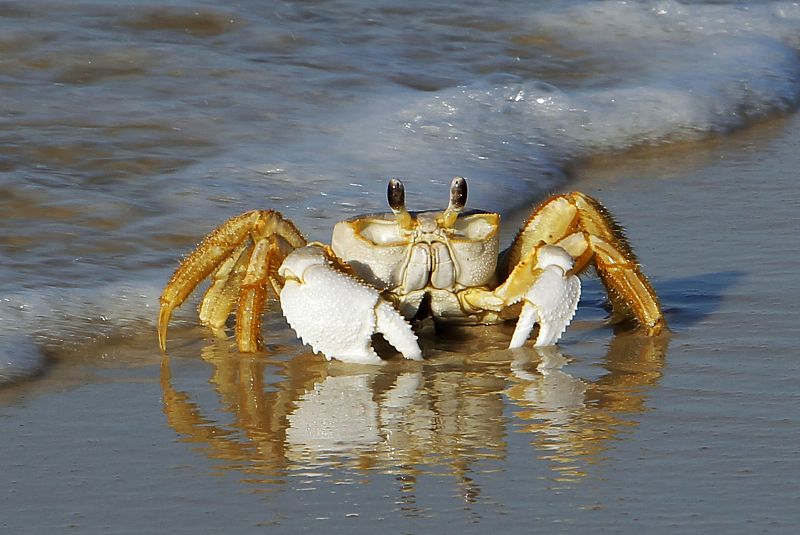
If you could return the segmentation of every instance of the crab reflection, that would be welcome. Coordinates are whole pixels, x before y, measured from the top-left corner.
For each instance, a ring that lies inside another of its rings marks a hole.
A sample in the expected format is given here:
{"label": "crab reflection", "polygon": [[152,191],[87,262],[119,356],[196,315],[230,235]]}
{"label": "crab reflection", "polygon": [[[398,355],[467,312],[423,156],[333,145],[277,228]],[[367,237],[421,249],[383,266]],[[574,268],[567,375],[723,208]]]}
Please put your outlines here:
{"label": "crab reflection", "polygon": [[[163,359],[161,381],[168,424],[185,440],[196,444],[223,469],[246,472],[252,482],[267,483],[283,482],[292,474],[338,468],[361,472],[374,471],[395,475],[404,487],[412,487],[416,476],[427,473],[447,474],[455,479],[466,501],[474,501],[481,492],[476,481],[476,462],[484,469],[497,469],[497,463],[486,466],[485,461],[503,461],[514,432],[529,434],[533,452],[551,465],[554,480],[578,480],[587,474],[587,467],[601,460],[611,441],[637,422],[632,415],[644,411],[647,392],[660,378],[666,339],[619,335],[612,342],[600,376],[588,381],[570,375],[563,367],[569,360],[556,350],[478,350],[479,354],[443,353],[424,363],[391,362],[381,367],[333,364],[311,355],[301,355],[285,362],[257,356],[232,359],[226,348],[210,345],[203,351],[203,359],[213,365],[212,385],[219,403],[210,401],[200,385],[187,388],[195,398],[178,387],[180,376],[173,377],[168,358]],[[510,403],[512,416],[503,411]]]}
{"label": "crab reflection", "polygon": [[[551,461],[557,479],[569,481],[586,476],[586,466],[599,462],[611,442],[637,423],[633,415],[646,411],[646,391],[655,385],[660,377],[668,342],[664,337],[647,339],[633,336],[617,336],[612,340],[603,367],[605,373],[593,380],[587,381],[573,377],[562,369],[569,361],[554,348],[539,349],[540,360],[535,364],[526,356],[517,357],[511,364],[512,385],[507,389],[507,394],[517,407],[515,415],[520,421],[519,432],[532,434],[531,442],[541,458]],[[535,373],[529,369],[535,365]]]}

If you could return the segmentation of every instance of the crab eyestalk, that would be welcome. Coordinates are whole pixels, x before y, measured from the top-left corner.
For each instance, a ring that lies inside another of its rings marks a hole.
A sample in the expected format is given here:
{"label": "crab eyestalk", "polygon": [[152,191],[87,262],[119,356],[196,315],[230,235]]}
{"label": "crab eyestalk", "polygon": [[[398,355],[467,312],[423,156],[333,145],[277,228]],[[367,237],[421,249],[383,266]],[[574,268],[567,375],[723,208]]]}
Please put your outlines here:
{"label": "crab eyestalk", "polygon": [[461,177],[456,177],[451,181],[450,192],[450,196],[449,205],[442,215],[441,221],[441,225],[446,228],[452,228],[456,221],[458,216],[465,206],[467,198],[467,183],[465,178]]}
{"label": "crab eyestalk", "polygon": [[405,196],[403,183],[399,180],[393,178],[389,180],[387,191],[388,203],[397,220],[399,227],[405,230],[411,230],[413,226],[413,221],[411,216],[405,206]]}

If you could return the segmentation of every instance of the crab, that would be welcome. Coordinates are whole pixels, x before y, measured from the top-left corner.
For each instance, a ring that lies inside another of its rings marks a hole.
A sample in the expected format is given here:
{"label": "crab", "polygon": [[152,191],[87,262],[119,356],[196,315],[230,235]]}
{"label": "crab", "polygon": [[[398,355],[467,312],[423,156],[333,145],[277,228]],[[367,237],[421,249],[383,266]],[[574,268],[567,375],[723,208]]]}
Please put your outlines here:
{"label": "crab", "polygon": [[428,317],[438,324],[496,324],[517,319],[508,347],[517,349],[526,343],[536,323],[539,327],[533,346],[549,346],[557,343],[576,312],[581,290],[579,275],[592,265],[604,284],[616,320],[633,319],[649,335],[657,335],[667,326],[657,297],[619,226],[601,202],[577,191],[548,198],[535,209],[507,249],[499,252],[500,215],[478,210],[465,211],[468,181],[458,176],[451,181],[449,203],[444,211],[409,212],[406,208],[404,186],[398,179],[389,180],[387,194],[391,212],[358,216],[335,224],[330,246],[317,242],[309,243],[292,222],[273,210],[255,210],[233,217],[211,232],[179,266],[161,295],[158,322],[159,346],[166,352],[167,328],[172,314],[206,277],[212,281],[199,306],[199,321],[224,337],[227,321],[236,308],[235,335],[240,352],[255,352],[261,348],[261,320],[271,292],[278,299],[285,318],[301,339],[328,359],[377,364],[384,361],[372,348],[373,335],[380,334],[406,359],[423,359],[413,324]]}

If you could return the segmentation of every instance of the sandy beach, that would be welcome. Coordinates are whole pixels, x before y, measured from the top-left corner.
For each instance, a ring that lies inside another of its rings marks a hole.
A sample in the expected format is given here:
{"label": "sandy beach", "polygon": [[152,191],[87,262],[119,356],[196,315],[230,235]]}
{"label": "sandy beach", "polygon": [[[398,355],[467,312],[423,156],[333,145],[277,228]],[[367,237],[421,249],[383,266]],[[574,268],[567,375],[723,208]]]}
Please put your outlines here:
{"label": "sandy beach", "polygon": [[425,364],[394,362],[378,370],[326,362],[298,346],[278,314],[268,314],[269,351],[255,356],[236,355],[229,342],[211,342],[199,328],[177,329],[168,360],[161,361],[152,332],[88,347],[81,354],[57,355],[45,376],[2,391],[3,526],[14,533],[36,533],[43,526],[101,533],[126,524],[145,532],[166,524],[175,532],[213,532],[233,525],[294,531],[304,526],[370,530],[403,517],[412,532],[446,524],[477,533],[485,522],[513,530],[528,526],[531,518],[551,532],[671,532],[678,529],[701,533],[790,532],[798,523],[797,459],[800,454],[796,380],[800,367],[796,355],[798,280],[793,267],[797,249],[799,191],[794,173],[800,164],[798,117],[771,121],[700,146],[644,150],[588,162],[577,170],[570,186],[602,198],[623,223],[662,299],[672,333],[655,341],[630,333],[615,334],[603,324],[602,294],[596,281],[587,281],[582,310],[555,353],[503,350],[506,332],[456,332],[439,339],[424,335]]}

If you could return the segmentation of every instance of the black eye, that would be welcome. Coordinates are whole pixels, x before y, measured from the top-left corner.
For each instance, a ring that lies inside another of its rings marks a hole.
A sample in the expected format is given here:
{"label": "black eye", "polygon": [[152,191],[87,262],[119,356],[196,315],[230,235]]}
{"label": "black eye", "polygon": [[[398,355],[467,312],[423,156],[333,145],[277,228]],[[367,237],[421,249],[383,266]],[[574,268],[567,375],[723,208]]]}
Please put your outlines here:
{"label": "black eye", "polygon": [[388,203],[391,209],[395,211],[403,209],[405,205],[405,196],[403,183],[399,180],[393,178],[389,180],[387,191]]}
{"label": "black eye", "polygon": [[457,210],[461,210],[466,205],[468,189],[466,179],[463,177],[456,177],[451,181],[450,192],[450,208]]}

